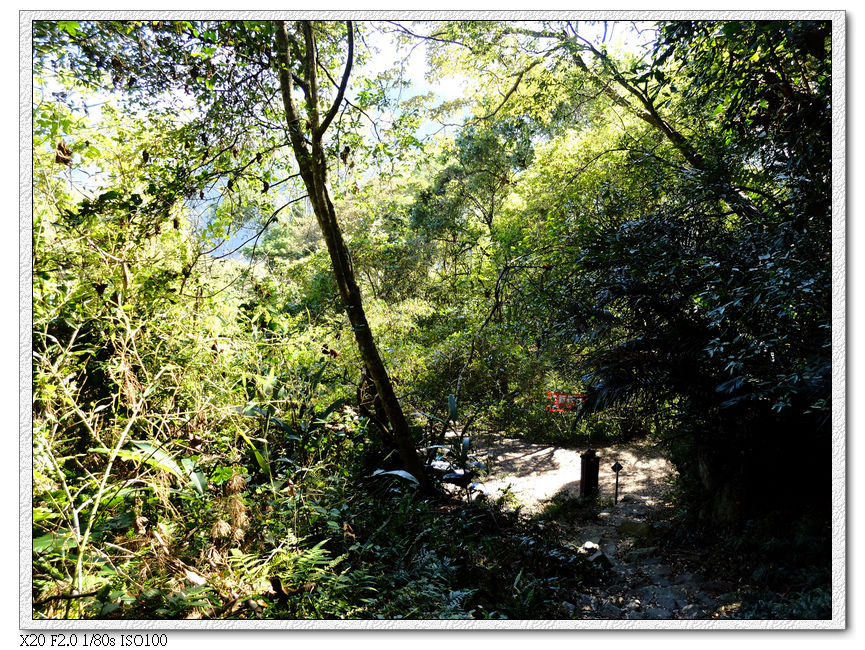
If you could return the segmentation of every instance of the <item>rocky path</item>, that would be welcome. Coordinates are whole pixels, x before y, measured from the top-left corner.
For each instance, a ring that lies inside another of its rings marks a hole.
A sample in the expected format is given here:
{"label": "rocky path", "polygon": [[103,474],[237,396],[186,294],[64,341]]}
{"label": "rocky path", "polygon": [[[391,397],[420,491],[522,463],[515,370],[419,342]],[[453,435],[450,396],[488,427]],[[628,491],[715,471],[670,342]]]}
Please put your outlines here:
{"label": "rocky path", "polygon": [[[562,531],[565,544],[588,556],[593,563],[606,572],[602,585],[574,595],[573,601],[562,603],[565,614],[580,618],[613,619],[723,619],[735,608],[734,585],[727,582],[706,580],[694,571],[698,558],[681,551],[659,548],[654,541],[653,527],[662,524],[664,510],[671,507],[664,495],[674,468],[651,443],[633,443],[596,449],[600,459],[600,507],[596,517],[569,519],[565,505],[579,496],[581,449],[570,449],[524,443],[518,440],[496,439],[481,445],[474,454],[489,463],[491,470],[481,489],[492,499],[503,497],[510,506],[542,518],[549,517]],[[623,466],[619,478],[619,501],[614,504],[615,475],[611,467],[616,460]]]}

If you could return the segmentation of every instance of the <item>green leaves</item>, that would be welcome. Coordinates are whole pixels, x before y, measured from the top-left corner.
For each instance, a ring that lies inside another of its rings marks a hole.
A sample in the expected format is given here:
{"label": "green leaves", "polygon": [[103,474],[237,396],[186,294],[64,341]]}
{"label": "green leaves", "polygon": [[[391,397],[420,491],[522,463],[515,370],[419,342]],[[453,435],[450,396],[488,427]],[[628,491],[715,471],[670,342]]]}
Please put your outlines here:
{"label": "green leaves", "polygon": [[76,21],[58,21],[58,27],[67,33],[71,36],[75,36],[78,32],[80,28],[80,23]]}
{"label": "green leaves", "polygon": [[33,539],[33,553],[39,553],[54,552],[61,551],[65,552],[78,547],[74,532],[69,529],[64,532],[51,532]]}
{"label": "green leaves", "polygon": [[[132,444],[138,449],[120,449],[117,453],[118,457],[149,465],[169,473],[174,476],[182,483],[188,484],[200,495],[205,495],[207,488],[207,481],[203,474],[196,466],[193,460],[189,458],[181,459],[182,468],[177,463],[174,458],[160,447],[146,441],[132,440]],[[88,450],[89,452],[111,455],[111,450],[104,448],[93,448]]]}
{"label": "green leaves", "polygon": [[201,495],[207,494],[207,480],[205,476],[192,459],[188,458],[183,458],[181,460],[185,473],[194,489]]}
{"label": "green leaves", "polygon": [[[712,476],[745,481],[748,458],[823,437],[831,406],[831,308],[828,104],[832,81],[826,27],[818,23],[695,22],[662,24],[658,44],[632,56],[594,55],[576,38],[578,24],[464,21],[438,24],[429,52],[435,65],[471,78],[469,93],[437,108],[430,97],[396,98],[411,94],[394,69],[349,87],[353,106],[341,107],[321,146],[335,192],[334,205],[384,363],[395,372],[397,397],[422,413],[404,440],[448,461],[450,478],[466,486],[481,467],[471,456],[470,426],[551,436],[542,408],[546,389],[588,384],[595,420],[578,431],[599,436],[675,432],[684,480],[703,480],[688,470],[731,455],[733,467],[710,466]],[[416,498],[417,476],[382,461],[373,481],[357,482],[382,444],[369,420],[353,409],[361,361],[323,242],[286,150],[273,64],[274,23],[235,21],[40,21],[34,24],[34,50],[41,93],[34,97],[34,549],[41,597],[57,593],[61,580],[123,580],[122,573],[145,576],[134,611],[180,616],[221,597],[170,588],[177,574],[260,594],[257,580],[281,574],[288,589],[264,613],[340,616],[351,610],[333,594],[364,593],[363,614],[468,613],[481,602],[509,615],[527,613],[539,578],[502,538],[513,521],[465,552],[483,518],[468,509],[450,518]],[[328,585],[297,582],[307,534],[348,551],[355,577],[328,572]],[[325,21],[314,26],[322,105],[327,106],[344,62],[345,24]],[[478,601],[457,580],[452,558],[478,558],[480,574],[495,573]],[[89,503],[111,447],[128,423],[133,441],[120,448],[97,510]],[[71,603],[72,615],[128,615],[133,608],[100,595],[101,610]],[[421,139],[430,117],[452,122],[471,114],[487,116]],[[525,607],[486,601],[498,580],[525,601]],[[76,557],[72,529],[92,515],[89,549]],[[53,163],[59,140],[73,152],[73,168]],[[240,548],[253,559],[225,566],[214,560]],[[142,559],[166,550],[188,569]],[[127,547],[123,535],[152,544]],[[381,603],[396,594],[407,607]],[[298,57],[293,72],[310,73]],[[40,616],[64,615],[46,605]]]}
{"label": "green leaves", "polygon": [[273,474],[271,466],[267,456],[267,450],[266,443],[263,445],[263,454],[248,436],[240,430],[238,433],[247,444],[251,450],[258,465],[261,470],[269,479],[273,479]]}
{"label": "green leaves", "polygon": [[455,423],[458,418],[456,397],[452,394],[448,394],[448,418],[451,423]]}
{"label": "green leaves", "polygon": [[371,476],[396,476],[409,481],[417,485],[419,482],[413,475],[403,470],[384,470],[378,469],[373,472]]}

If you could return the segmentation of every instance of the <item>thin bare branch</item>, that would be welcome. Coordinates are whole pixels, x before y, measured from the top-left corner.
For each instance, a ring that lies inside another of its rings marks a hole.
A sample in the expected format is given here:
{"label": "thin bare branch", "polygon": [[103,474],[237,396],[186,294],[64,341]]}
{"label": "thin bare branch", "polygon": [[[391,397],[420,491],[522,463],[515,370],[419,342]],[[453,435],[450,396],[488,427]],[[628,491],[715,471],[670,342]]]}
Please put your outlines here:
{"label": "thin bare branch", "polygon": [[308,195],[304,195],[289,201],[273,212],[261,228],[253,235],[241,243],[236,247],[227,253],[217,256],[213,256],[212,259],[222,259],[231,255],[253,240],[257,241],[270,225],[275,222],[276,218],[281,211],[288,206],[301,200],[308,198]]}
{"label": "thin bare branch", "polygon": [[472,54],[475,54],[474,49],[470,46],[463,42],[450,39],[439,38],[439,32],[429,35],[418,34],[411,31],[401,24],[394,21],[385,21],[385,23],[392,25],[404,33],[414,38],[456,45],[467,48]]}
{"label": "thin bare branch", "polygon": [[508,100],[518,88],[525,74],[538,65],[541,61],[541,59],[537,59],[530,64],[516,75],[516,79],[499,104],[492,112],[480,118],[482,120],[488,120],[495,116],[507,102]]}

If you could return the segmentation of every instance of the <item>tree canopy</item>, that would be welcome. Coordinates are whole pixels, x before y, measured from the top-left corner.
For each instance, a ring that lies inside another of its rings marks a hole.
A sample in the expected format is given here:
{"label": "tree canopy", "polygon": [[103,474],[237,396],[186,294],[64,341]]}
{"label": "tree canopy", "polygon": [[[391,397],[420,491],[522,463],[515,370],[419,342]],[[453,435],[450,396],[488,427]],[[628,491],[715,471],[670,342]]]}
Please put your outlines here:
{"label": "tree canopy", "polygon": [[[591,578],[559,549],[555,567],[520,551],[534,595],[516,589],[523,573],[508,575],[515,596],[499,603],[487,572],[521,560],[494,557],[494,541],[527,534],[518,515],[476,498],[486,467],[471,449],[482,433],[581,446],[640,439],[656,440],[676,466],[676,512],[690,526],[733,531],[794,516],[802,521],[802,539],[826,533],[831,507],[832,273],[832,26],[830,21],[673,21],[622,23],[567,21],[286,21],[38,20],[33,22],[33,597],[39,617],[248,616],[263,608],[236,604],[271,585],[268,617],[476,616],[546,617],[563,591]],[[786,497],[806,449],[814,483],[793,502]],[[822,554],[812,582],[798,585],[804,600],[826,592],[827,556]],[[547,408],[551,390],[582,396],[578,411],[561,414]],[[435,93],[449,78],[462,84],[460,95]],[[439,515],[459,496],[462,521]],[[424,56],[426,80],[410,70]]]}

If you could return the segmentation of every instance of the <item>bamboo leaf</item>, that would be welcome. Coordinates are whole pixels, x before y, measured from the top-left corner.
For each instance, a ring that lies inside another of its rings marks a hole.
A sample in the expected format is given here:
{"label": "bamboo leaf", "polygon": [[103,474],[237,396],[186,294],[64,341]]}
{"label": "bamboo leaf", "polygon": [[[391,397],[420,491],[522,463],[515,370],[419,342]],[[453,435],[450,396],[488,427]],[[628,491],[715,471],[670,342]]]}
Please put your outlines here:
{"label": "bamboo leaf", "polygon": [[257,463],[264,473],[271,477],[272,475],[271,467],[266,459],[258,450],[252,441],[243,432],[239,432],[240,435],[252,450]]}
{"label": "bamboo leaf", "polygon": [[372,476],[389,475],[395,475],[408,480],[416,484],[419,484],[418,480],[412,475],[406,471],[402,470],[393,470],[387,471],[379,469],[373,472]]}
{"label": "bamboo leaf", "polygon": [[[184,471],[178,465],[173,458],[160,448],[144,441],[134,441],[130,441],[144,453],[141,456],[142,461],[158,467],[175,475],[182,480],[186,478]],[[134,454],[134,451],[129,453]]]}
{"label": "bamboo leaf", "polygon": [[78,545],[71,530],[61,533],[51,532],[33,539],[33,553],[41,553],[51,550],[76,548]]}
{"label": "bamboo leaf", "polygon": [[192,460],[188,458],[183,458],[181,462],[186,471],[188,480],[193,487],[199,494],[204,495],[207,490],[207,481],[205,476],[196,466]]}
{"label": "bamboo leaf", "polygon": [[[177,464],[170,456],[160,449],[142,441],[133,441],[141,450],[131,450],[121,449],[116,452],[118,457],[143,463],[162,469],[174,475],[183,481],[187,477]],[[108,448],[90,448],[87,452],[94,453],[100,453],[108,455],[112,453]]]}

